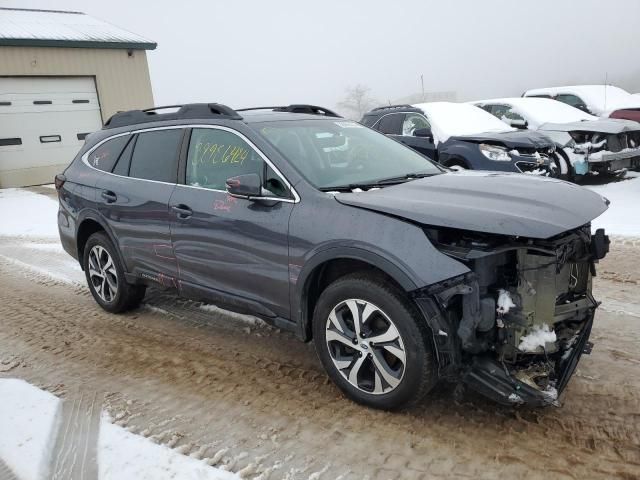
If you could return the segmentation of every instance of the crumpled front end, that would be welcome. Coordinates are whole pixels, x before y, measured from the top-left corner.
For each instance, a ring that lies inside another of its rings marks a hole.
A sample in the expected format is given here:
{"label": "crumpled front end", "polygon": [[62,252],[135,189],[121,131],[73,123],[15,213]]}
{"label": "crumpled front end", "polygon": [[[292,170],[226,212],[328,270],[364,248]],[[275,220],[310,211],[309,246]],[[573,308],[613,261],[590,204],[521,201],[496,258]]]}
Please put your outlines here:
{"label": "crumpled front end", "polygon": [[544,131],[548,135],[561,145],[573,168],[575,175],[600,174],[618,175],[622,176],[629,170],[640,170],[640,129],[638,130],[626,130],[615,133],[609,132],[601,132],[589,130],[573,130],[565,132],[559,131]]}
{"label": "crumpled front end", "polygon": [[[426,230],[430,239],[444,253],[464,262],[473,272],[448,282],[445,286],[434,286],[418,295],[418,304],[426,311],[426,298],[433,298],[440,309],[438,335],[434,335],[441,367],[444,360],[445,376],[456,377],[472,388],[500,403],[512,405],[525,404],[536,406],[555,404],[559,395],[566,386],[582,353],[590,349],[589,337],[597,303],[591,294],[592,278],[595,274],[595,263],[607,254],[609,240],[600,229],[592,236],[588,225],[547,240],[515,238],[442,229]],[[440,353],[441,347],[448,353],[443,357]]]}

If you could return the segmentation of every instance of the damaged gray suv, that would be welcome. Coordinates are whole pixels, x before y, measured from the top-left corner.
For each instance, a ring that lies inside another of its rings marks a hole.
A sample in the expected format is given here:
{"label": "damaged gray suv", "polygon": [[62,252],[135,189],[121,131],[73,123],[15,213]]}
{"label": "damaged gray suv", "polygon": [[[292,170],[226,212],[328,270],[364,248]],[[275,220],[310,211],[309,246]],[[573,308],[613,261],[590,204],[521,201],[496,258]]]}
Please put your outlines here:
{"label": "damaged gray suv", "polygon": [[251,314],[314,343],[321,362],[336,385],[353,400],[377,408],[392,409],[419,402],[440,379],[463,383],[502,404],[552,405],[567,384],[582,353],[590,349],[589,337],[597,304],[590,291],[596,263],[609,251],[604,231],[590,232],[590,221],[607,209],[607,199],[581,187],[553,179],[506,173],[451,172],[388,137],[317,106],[303,105],[237,111],[220,104],[191,104],[167,112],[160,109],[117,113],[102,130],[90,135],[75,160],[56,180],[60,203],[58,222],[63,247],[81,263],[93,297],[103,309],[116,313],[137,307],[149,286],[171,290],[184,297],[218,304],[231,310]]}

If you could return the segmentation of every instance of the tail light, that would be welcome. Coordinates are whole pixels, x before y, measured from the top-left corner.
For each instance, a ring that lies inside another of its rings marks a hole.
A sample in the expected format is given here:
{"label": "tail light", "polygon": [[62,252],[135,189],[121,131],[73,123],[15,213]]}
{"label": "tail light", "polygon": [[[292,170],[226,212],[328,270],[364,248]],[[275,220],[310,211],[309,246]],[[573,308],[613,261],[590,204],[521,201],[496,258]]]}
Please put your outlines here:
{"label": "tail light", "polygon": [[59,174],[55,176],[54,182],[56,190],[60,190],[64,184],[66,180],[66,178],[63,174]]}

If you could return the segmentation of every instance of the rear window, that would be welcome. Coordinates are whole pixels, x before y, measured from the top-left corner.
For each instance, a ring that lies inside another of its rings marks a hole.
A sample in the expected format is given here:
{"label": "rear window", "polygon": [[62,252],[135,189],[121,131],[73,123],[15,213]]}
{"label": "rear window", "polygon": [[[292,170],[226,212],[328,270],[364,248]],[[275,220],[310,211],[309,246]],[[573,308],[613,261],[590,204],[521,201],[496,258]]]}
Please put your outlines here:
{"label": "rear window", "polygon": [[88,157],[88,163],[95,168],[104,171],[110,172],[125,146],[130,137],[129,135],[125,135],[108,140],[93,151]]}
{"label": "rear window", "polygon": [[129,177],[172,183],[176,183],[177,173],[178,151],[183,132],[183,129],[170,129],[139,133],[132,156],[129,172]]}

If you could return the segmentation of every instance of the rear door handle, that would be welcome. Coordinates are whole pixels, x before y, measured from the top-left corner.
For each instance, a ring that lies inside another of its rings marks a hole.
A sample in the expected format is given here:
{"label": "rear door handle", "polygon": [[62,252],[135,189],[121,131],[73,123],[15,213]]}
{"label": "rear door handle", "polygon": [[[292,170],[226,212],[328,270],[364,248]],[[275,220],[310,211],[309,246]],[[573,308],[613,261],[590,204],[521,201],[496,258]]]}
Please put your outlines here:
{"label": "rear door handle", "polygon": [[103,190],[101,194],[102,198],[108,203],[113,203],[117,201],[117,196],[114,192],[107,190]]}
{"label": "rear door handle", "polygon": [[189,218],[193,215],[193,211],[187,206],[183,204],[177,204],[179,205],[175,205],[171,206],[171,209],[177,214],[178,218],[185,219]]}

